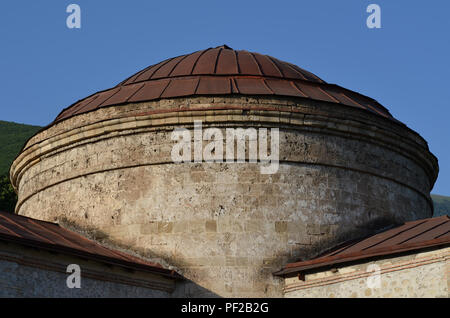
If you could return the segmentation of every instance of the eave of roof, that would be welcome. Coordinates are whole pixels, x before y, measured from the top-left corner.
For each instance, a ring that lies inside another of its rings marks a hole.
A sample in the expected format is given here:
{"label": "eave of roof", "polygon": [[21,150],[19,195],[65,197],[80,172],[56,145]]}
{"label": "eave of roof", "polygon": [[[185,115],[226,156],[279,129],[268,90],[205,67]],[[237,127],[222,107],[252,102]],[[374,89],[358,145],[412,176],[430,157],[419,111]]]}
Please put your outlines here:
{"label": "eave of roof", "polygon": [[128,254],[107,248],[76,233],[61,227],[57,224],[33,219],[23,216],[0,212],[0,241],[8,242],[71,256],[80,257],[107,264],[138,271],[161,275],[173,279],[185,279],[173,270],[163,268],[160,264],[148,262]]}
{"label": "eave of roof", "polygon": [[450,219],[447,215],[436,218],[432,218],[408,222],[402,225],[382,232],[364,239],[350,242],[342,245],[338,248],[331,251],[322,256],[309,260],[291,263],[288,264],[282,269],[273,274],[277,276],[284,276],[312,269],[317,269],[334,265],[364,260],[373,257],[386,256],[433,247],[441,246],[450,244]]}

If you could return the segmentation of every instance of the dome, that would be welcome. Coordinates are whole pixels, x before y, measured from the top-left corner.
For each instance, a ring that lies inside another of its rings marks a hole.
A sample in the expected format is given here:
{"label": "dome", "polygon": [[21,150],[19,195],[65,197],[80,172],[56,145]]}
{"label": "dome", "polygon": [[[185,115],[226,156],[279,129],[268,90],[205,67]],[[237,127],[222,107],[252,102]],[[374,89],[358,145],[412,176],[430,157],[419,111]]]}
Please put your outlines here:
{"label": "dome", "polygon": [[270,56],[241,50],[234,50],[228,46],[224,45],[168,59],[148,67],[131,76],[113,88],[98,92],[73,104],[61,112],[54,121],[55,122],[80,114],[95,110],[99,108],[127,103],[142,102],[160,99],[190,96],[213,95],[266,95],[295,97],[345,105],[367,110],[387,118],[393,118],[388,110],[373,99],[334,84],[329,84],[313,74],[293,64],[279,60]]}
{"label": "dome", "polygon": [[[438,163],[421,136],[393,118],[385,108],[372,99],[324,81],[301,68],[266,55],[235,50],[221,46],[170,59],[144,69],[110,89],[93,94],[64,110],[53,123],[29,139],[10,169],[11,182],[18,193],[17,214],[41,220],[66,224],[85,233],[99,234],[112,248],[124,248],[163,264],[169,264],[190,281],[185,287],[192,297],[281,297],[283,283],[271,274],[287,263],[320,254],[346,241],[369,235],[388,226],[430,217],[434,208],[429,194],[438,175]],[[185,160],[174,159],[181,149]],[[262,167],[275,167],[268,173],[263,172]],[[217,156],[215,161],[208,160],[213,152]]]}

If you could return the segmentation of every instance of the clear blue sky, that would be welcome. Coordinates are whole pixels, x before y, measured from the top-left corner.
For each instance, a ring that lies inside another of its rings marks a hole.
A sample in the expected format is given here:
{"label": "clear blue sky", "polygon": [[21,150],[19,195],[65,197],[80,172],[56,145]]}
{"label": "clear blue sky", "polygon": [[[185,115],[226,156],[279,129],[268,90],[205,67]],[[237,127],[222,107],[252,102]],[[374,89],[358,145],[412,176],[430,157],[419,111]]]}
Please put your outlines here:
{"label": "clear blue sky", "polygon": [[[433,193],[450,195],[450,107],[450,59],[450,1],[365,1],[361,0],[271,1],[217,0],[199,1],[145,1],[57,0],[35,1],[12,0],[0,2],[0,119],[30,124],[45,125],[51,122],[61,110],[77,100],[97,91],[111,87],[142,68],[167,58],[210,47],[226,44],[236,49],[244,49],[271,55],[309,70],[328,82],[337,84],[375,98],[390,110],[394,116],[422,135],[428,141],[431,151],[439,158],[440,174]],[[381,6],[382,29],[368,29],[366,25],[366,8],[371,2]],[[81,30],[66,28],[66,7],[73,2],[81,6]]]}

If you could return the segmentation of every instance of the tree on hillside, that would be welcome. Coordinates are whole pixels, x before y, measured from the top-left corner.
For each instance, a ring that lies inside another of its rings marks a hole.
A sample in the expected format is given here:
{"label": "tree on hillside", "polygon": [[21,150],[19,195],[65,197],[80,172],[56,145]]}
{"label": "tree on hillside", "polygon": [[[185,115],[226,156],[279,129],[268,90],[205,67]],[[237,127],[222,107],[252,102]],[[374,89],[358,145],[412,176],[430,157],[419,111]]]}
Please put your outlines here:
{"label": "tree on hillside", "polygon": [[0,177],[0,211],[14,213],[15,206],[17,202],[17,196],[13,189],[13,188],[8,177],[9,176],[4,175]]}

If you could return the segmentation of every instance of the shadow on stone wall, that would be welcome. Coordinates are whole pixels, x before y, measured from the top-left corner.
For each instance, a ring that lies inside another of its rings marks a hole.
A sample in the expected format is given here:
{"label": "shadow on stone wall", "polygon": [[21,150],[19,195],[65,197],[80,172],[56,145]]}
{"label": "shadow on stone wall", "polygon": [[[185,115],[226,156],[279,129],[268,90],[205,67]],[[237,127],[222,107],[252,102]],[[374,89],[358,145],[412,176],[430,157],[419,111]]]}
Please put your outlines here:
{"label": "shadow on stone wall", "polygon": [[[344,230],[335,236],[321,239],[319,238],[317,242],[307,246],[304,245],[292,251],[292,256],[287,258],[287,263],[306,260],[317,257],[343,244],[353,240],[355,241],[375,234],[388,228],[400,225],[392,220],[392,218],[380,217],[372,220],[363,227],[359,227],[348,230]],[[159,255],[148,249],[141,248],[117,242],[110,238],[108,234],[98,229],[91,227],[81,227],[62,216],[59,220],[59,224],[63,227],[78,233],[109,248],[116,249],[150,261],[158,263],[166,268],[175,270],[181,274],[184,272],[181,269],[183,264],[175,259]],[[186,279],[187,280],[178,282],[175,290],[172,294],[172,297],[179,298],[196,298],[200,297],[211,298],[217,298],[221,296],[201,286],[190,280]],[[286,254],[281,254],[274,258],[278,257],[280,261],[275,261],[272,268],[261,266],[260,270],[262,275],[272,275],[272,273],[279,270],[286,265]],[[275,280],[280,279],[277,277],[273,277]]]}
{"label": "shadow on stone wall", "polygon": [[[173,269],[182,275],[181,264],[174,259],[161,256],[150,250],[119,243],[109,237],[107,233],[93,227],[82,227],[62,216],[58,221],[59,225],[67,229],[71,230],[108,248],[118,250],[146,260],[152,262],[158,263],[168,269]],[[185,281],[177,281],[175,290],[172,292],[171,296],[175,298],[217,298],[222,297],[217,294],[205,288],[186,278]]]}
{"label": "shadow on stone wall", "polygon": [[341,230],[340,233],[332,237],[321,239],[319,241],[308,246],[303,246],[293,250],[293,254],[292,258],[288,259],[288,263],[293,262],[303,261],[318,257],[327,253],[332,250],[337,248],[352,241],[357,241],[376,234],[387,229],[401,225],[401,224],[388,217],[378,217],[380,218],[375,218],[369,222],[363,227],[358,227],[346,230]]}

